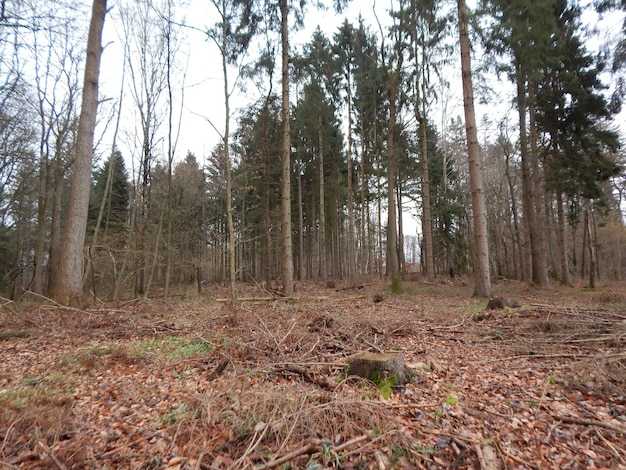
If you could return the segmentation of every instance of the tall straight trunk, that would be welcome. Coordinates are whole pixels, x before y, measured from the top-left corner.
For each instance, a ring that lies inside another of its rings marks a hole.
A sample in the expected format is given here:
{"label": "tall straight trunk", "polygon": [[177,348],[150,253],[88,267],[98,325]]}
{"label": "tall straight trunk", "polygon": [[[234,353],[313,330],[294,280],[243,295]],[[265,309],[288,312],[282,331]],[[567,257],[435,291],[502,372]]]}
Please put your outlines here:
{"label": "tall straight trunk", "polygon": [[[228,74],[227,53],[230,25],[224,20],[222,20],[222,31],[221,35],[222,41],[221,48],[223,80],[223,86],[225,110],[224,121],[224,133],[222,138],[226,179],[226,209],[228,233],[228,273],[230,296],[233,301],[236,299],[236,252],[235,235],[232,205],[232,188],[231,165],[229,148],[230,118],[230,100]],[[223,18],[226,18],[226,9],[224,1],[222,7]]]}
{"label": "tall straight trunk", "polygon": [[397,248],[399,264],[399,272],[401,273],[405,271],[405,264],[404,241],[404,231],[403,220],[402,213],[403,215],[402,188],[402,184],[398,181],[397,188],[397,193],[396,198],[398,218],[398,239]]}
{"label": "tall straight trunk", "polygon": [[389,120],[387,128],[387,185],[388,197],[387,206],[388,210],[387,233],[386,274],[392,281],[396,281],[400,279],[399,263],[397,247],[398,242],[397,235],[397,216],[395,199],[397,174],[396,165],[394,135],[396,116],[396,102],[397,83],[392,80],[389,85]]}
{"label": "tall straight trunk", "polygon": [[558,239],[558,244],[561,278],[561,284],[566,285],[571,285],[571,280],[569,270],[566,235],[564,210],[563,203],[562,191],[557,188],[556,195],[558,225],[558,231],[557,235]]}
{"label": "tall straight trunk", "polygon": [[424,105],[420,117],[422,168],[422,192],[423,220],[424,252],[424,261],[427,281],[432,281],[435,275],[434,268],[434,256],[431,212],[430,189],[428,149],[425,113],[425,107]]}
{"label": "tall straight trunk", "polygon": [[[515,274],[518,279],[522,277],[522,273],[524,269],[524,260],[522,244],[520,240],[520,231],[517,204],[513,182],[510,169],[510,159],[507,153],[506,160],[506,175],[511,201],[511,206],[510,206],[513,219],[513,225],[511,237],[514,245],[512,250],[514,259],[514,266]],[[518,263],[515,262],[516,259],[519,259],[519,271],[518,268]]]}
{"label": "tall straight trunk", "polygon": [[[318,132],[319,154],[319,241],[320,247],[319,251],[320,255],[319,270],[320,279],[325,283],[328,281],[327,254],[326,220],[325,209],[325,189],[324,166],[324,144],[321,129]],[[321,118],[320,120],[320,127],[321,125]]]}
{"label": "tall straight trunk", "polygon": [[[369,219],[369,207],[367,203],[366,196],[367,181],[365,175],[366,158],[365,143],[365,139],[361,138],[361,157],[360,180],[360,203],[361,207],[360,244],[360,262],[358,268],[359,274],[363,274],[367,273],[368,246],[367,231],[367,222]],[[361,136],[364,136],[364,126],[363,113],[361,113]]]}
{"label": "tall straight trunk", "polygon": [[351,90],[350,75],[348,75],[348,144],[347,167],[347,190],[348,220],[348,245],[347,256],[348,276],[352,283],[356,283],[356,259],[354,206],[353,183],[353,176],[352,153],[353,144],[352,137],[352,103]]}
{"label": "tall straight trunk", "polygon": [[531,165],[529,152],[526,117],[527,105],[525,75],[520,65],[517,65],[516,75],[517,95],[517,100],[520,128],[520,146],[522,181],[522,188],[523,232],[524,248],[523,252],[524,256],[524,269],[522,280],[532,284],[536,265],[533,256],[533,247],[536,247],[536,234],[535,230],[536,224],[535,216],[532,184]]}
{"label": "tall straight trunk", "polygon": [[[62,216],[62,205],[64,181],[63,176],[66,168],[63,162],[62,154],[63,138],[59,136],[56,143],[54,171],[54,191],[51,215],[52,217],[51,226],[48,269],[48,289],[54,289],[54,285],[58,276],[58,272],[60,261],[61,230]],[[66,134],[67,128],[66,128],[62,134]]]}
{"label": "tall straight trunk", "polygon": [[395,198],[396,198],[397,168],[397,161],[395,153],[395,141],[394,137],[397,115],[397,98],[399,86],[399,77],[402,66],[403,56],[404,55],[400,54],[394,71],[387,71],[387,90],[389,109],[389,120],[387,124],[387,185],[388,195],[387,208],[388,212],[387,233],[386,274],[389,279],[393,282],[400,282],[400,266],[398,254],[398,244],[397,221],[398,217]]}
{"label": "tall straight trunk", "polygon": [[280,0],[281,24],[282,68],[282,99],[281,103],[282,125],[282,148],[281,197],[282,219],[281,229],[282,243],[282,270],[283,294],[292,295],[294,290],[293,281],[293,265],[291,225],[291,188],[290,181],[291,157],[289,95],[289,40],[288,17],[288,0]]}
{"label": "tall straight trunk", "polygon": [[299,168],[297,175],[298,203],[298,268],[299,266],[298,275],[298,280],[302,281],[307,278],[304,260],[304,226],[303,207],[302,184],[302,173]]}
{"label": "tall straight trunk", "polygon": [[[427,280],[432,282],[435,274],[434,265],[433,233],[432,228],[430,186],[428,148],[427,131],[426,106],[426,49],[422,47],[422,71],[415,74],[415,88],[418,96],[416,106],[416,117],[419,123],[420,129],[420,140],[422,175],[422,203],[423,217],[424,257],[425,271]],[[414,44],[416,57],[418,53],[418,43]]]}
{"label": "tall straight trunk", "polygon": [[[543,180],[541,169],[539,163],[539,153],[534,99],[530,99],[528,104],[529,106],[529,130],[531,150],[532,183],[535,218],[534,234],[535,244],[531,246],[533,265],[533,281],[535,285],[545,288],[549,286],[548,262],[547,232],[545,204],[545,196]],[[534,97],[535,91],[533,81],[529,81],[529,95]]]}
{"label": "tall straight trunk", "polygon": [[584,215],[585,225],[585,231],[586,235],[587,247],[589,259],[589,282],[588,286],[592,289],[596,287],[596,274],[597,264],[595,248],[593,240],[591,217],[591,212],[589,199],[585,203],[585,211]]}
{"label": "tall straight trunk", "polygon": [[473,89],[471,71],[470,44],[468,34],[468,20],[465,0],[458,0],[461,61],[466,132],[468,151],[470,187],[472,198],[474,233],[474,273],[475,281],[474,296],[489,297],[491,292],[487,222],[482,176],[481,159],[476,126],[473,97]]}
{"label": "tall straight trunk", "polygon": [[71,180],[70,198],[67,219],[62,243],[58,282],[54,294],[56,300],[63,303],[80,300],[82,295],[83,253],[88,213],[89,197],[91,186],[92,156],[98,101],[99,74],[102,51],[101,41],[106,12],[106,0],[93,0],[92,12],[87,43],[87,55],[85,67],[82,100]]}

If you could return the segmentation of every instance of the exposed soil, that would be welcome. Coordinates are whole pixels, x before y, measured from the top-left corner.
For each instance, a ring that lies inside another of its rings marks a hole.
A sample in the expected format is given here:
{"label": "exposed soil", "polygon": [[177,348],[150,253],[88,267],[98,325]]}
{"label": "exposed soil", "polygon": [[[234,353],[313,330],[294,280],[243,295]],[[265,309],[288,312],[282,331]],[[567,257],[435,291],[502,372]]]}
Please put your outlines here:
{"label": "exposed soil", "polygon": [[[382,283],[351,287],[341,283],[331,289],[312,284],[300,284],[294,299],[248,300],[234,304],[217,300],[228,295],[224,287],[209,287],[203,296],[192,295],[172,301],[147,300],[70,310],[51,305],[17,305],[3,299],[0,311],[0,468],[57,469],[92,468],[173,469],[366,468],[451,468],[496,469],[597,468],[626,469],[626,289],[623,285],[596,289],[565,288],[537,291],[513,282],[499,283],[494,290],[521,303],[521,307],[486,311],[487,299],[472,298],[472,287],[459,281],[455,284],[404,283],[404,294],[391,294]],[[385,399],[382,384],[346,374],[345,359],[359,351],[384,352],[403,351],[405,363],[415,372],[415,379]],[[268,296],[247,286],[239,286],[246,298]]]}

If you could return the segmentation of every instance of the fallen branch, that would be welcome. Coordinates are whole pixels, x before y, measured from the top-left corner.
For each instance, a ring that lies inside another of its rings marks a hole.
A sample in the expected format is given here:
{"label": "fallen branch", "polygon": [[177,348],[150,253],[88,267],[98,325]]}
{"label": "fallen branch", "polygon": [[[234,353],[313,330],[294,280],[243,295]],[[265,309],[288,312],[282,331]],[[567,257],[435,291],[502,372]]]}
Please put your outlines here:
{"label": "fallen branch", "polygon": [[289,372],[294,373],[300,376],[307,381],[327,390],[334,390],[338,384],[333,380],[327,377],[316,378],[308,371],[303,368],[293,365],[282,365],[284,366],[275,368],[275,372],[279,373],[282,372]]}
{"label": "fallen branch", "polygon": [[19,331],[15,331],[1,332],[0,335],[0,340],[4,340],[12,338],[23,338],[28,337],[32,335],[32,332],[28,330],[23,330]]}
{"label": "fallen branch", "polygon": [[207,378],[208,381],[212,381],[221,376],[223,372],[228,365],[231,361],[230,358],[225,358],[225,359],[221,361],[215,369],[211,373]]}
{"label": "fallen branch", "polygon": [[557,420],[567,423],[601,427],[620,433],[626,435],[626,428],[606,422],[597,420],[593,420],[570,416],[552,416]]}
{"label": "fallen branch", "polygon": [[321,440],[317,439],[311,439],[308,443],[301,447],[287,454],[282,457],[275,460],[269,462],[261,467],[257,467],[257,470],[268,470],[277,467],[294,459],[302,455],[309,454],[316,452],[322,444]]}
{"label": "fallen branch", "polygon": [[68,470],[66,466],[56,457],[50,448],[48,448],[41,440],[37,442],[39,443],[38,444],[42,449],[46,455],[50,458],[59,469],[60,470]]}
{"label": "fallen branch", "polygon": [[233,299],[229,298],[219,298],[214,301],[222,303],[239,302],[270,302],[278,300],[295,300],[295,297],[277,296],[269,296],[265,297],[245,297]]}

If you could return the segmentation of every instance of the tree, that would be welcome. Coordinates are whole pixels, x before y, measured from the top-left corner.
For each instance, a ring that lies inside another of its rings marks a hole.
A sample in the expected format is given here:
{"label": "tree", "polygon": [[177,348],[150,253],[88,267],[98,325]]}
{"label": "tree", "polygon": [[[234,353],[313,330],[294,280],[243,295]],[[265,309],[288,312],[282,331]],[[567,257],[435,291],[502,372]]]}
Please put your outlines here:
{"label": "tree", "polygon": [[482,183],[482,173],[480,152],[475,119],[470,50],[468,31],[468,14],[465,0],[458,0],[458,14],[460,41],[461,61],[466,132],[469,166],[470,188],[472,198],[472,203],[474,230],[473,242],[474,254],[474,296],[487,297],[491,296],[488,237],[484,191]]}
{"label": "tree", "polygon": [[[542,77],[536,89],[537,127],[545,135],[548,142],[545,161],[548,188],[556,193],[558,221],[558,235],[560,250],[561,281],[566,284],[570,283],[565,237],[564,197],[568,199],[580,196],[587,200],[584,205],[586,221],[590,212],[589,201],[594,200],[601,205],[606,204],[606,196],[601,183],[623,172],[613,155],[619,144],[617,134],[609,128],[613,110],[603,95],[604,87],[599,78],[603,68],[603,63],[597,63],[587,51],[578,35],[581,11],[576,7],[569,6],[565,0],[557,0],[554,7],[555,33],[552,37],[551,49],[559,60],[547,61],[541,69]],[[589,226],[584,229],[590,234]]]}
{"label": "tree", "polygon": [[224,123],[224,131],[221,135],[226,177],[226,210],[229,239],[228,249],[229,257],[229,282],[231,299],[236,300],[235,282],[236,278],[236,260],[235,231],[233,219],[232,198],[232,185],[230,147],[230,122],[231,118],[230,105],[230,97],[232,93],[229,82],[228,67],[237,63],[241,55],[245,53],[253,36],[256,32],[257,25],[260,20],[259,16],[252,10],[253,3],[248,1],[234,0],[211,0],[218,13],[220,19],[213,29],[208,31],[208,35],[218,47],[222,61],[222,69],[225,110]]}
{"label": "tree", "polygon": [[90,199],[89,224],[94,226],[98,218],[100,210],[102,210],[102,222],[104,231],[123,232],[128,222],[129,204],[130,200],[129,179],[123,155],[119,150],[115,149],[101,167],[95,171],[93,193]]}
{"label": "tree", "polygon": [[421,190],[423,215],[422,219],[424,244],[423,261],[427,279],[432,281],[435,274],[435,265],[431,208],[431,195],[429,165],[429,153],[433,150],[429,148],[428,129],[428,113],[433,94],[431,79],[431,74],[438,74],[448,52],[442,43],[447,32],[448,18],[441,15],[442,3],[437,0],[420,1],[412,0],[409,8],[406,13],[407,17],[407,34],[411,47],[411,54],[414,64],[413,76],[414,88],[414,113],[419,126],[420,144],[422,191]]}
{"label": "tree", "polygon": [[545,61],[560,60],[551,48],[550,39],[554,33],[555,26],[553,9],[555,0],[488,0],[485,5],[494,16],[495,22],[488,41],[488,48],[502,55],[510,55],[512,62],[511,67],[504,66],[517,89],[516,99],[519,117],[520,147],[522,179],[522,199],[524,238],[524,280],[538,286],[547,287],[549,282],[547,264],[546,221],[544,207],[545,193],[539,160],[537,136],[534,119],[535,105],[534,97],[536,87],[540,78],[540,70]]}
{"label": "tree", "polygon": [[107,9],[105,0],[94,0],[87,42],[87,56],[85,67],[81,109],[74,160],[72,166],[72,181],[67,219],[62,242],[58,284],[53,295],[57,301],[68,303],[79,300],[82,296],[83,253],[87,221],[91,176],[94,135],[98,103],[98,92],[100,61],[102,53],[101,39]]}

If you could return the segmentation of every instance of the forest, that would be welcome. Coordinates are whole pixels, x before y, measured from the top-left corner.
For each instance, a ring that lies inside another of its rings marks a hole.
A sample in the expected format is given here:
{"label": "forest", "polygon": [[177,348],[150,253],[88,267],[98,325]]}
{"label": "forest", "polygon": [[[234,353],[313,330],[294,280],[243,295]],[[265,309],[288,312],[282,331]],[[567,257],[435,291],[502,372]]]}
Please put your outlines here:
{"label": "forest", "polygon": [[268,470],[377,469],[626,469],[626,186],[623,100],[626,93],[626,2],[617,0],[385,0],[380,2],[257,0],[0,0],[0,469]]}
{"label": "forest", "polygon": [[[100,300],[169,295],[216,282],[229,282],[236,297],[235,282],[244,281],[292,293],[295,281],[382,278],[398,281],[407,273],[417,273],[429,281],[448,274],[475,275],[477,295],[490,296],[492,279],[514,279],[539,287],[581,279],[593,286],[597,279],[623,279],[626,267],[623,193],[625,188],[620,111],[622,98],[625,35],[622,25],[605,21],[622,14],[620,2],[603,1],[593,5],[561,0],[481,1],[468,11],[464,2],[391,0],[369,25],[362,16],[345,19],[330,35],[315,28],[303,43],[291,43],[315,4],[292,5],[288,2],[212,1],[204,7],[212,24],[195,24],[177,1],[118,2],[108,6],[100,0],[93,7],[101,6],[100,30],[111,22],[123,60],[117,95],[98,96],[99,56],[108,52],[96,35],[90,56],[87,38],[89,5],[78,2],[5,1],[0,12],[1,114],[0,287],[10,299],[27,295],[61,298],[81,292]],[[208,154],[199,155],[178,145],[184,101],[185,47],[191,34],[201,36],[214,50],[212,72],[219,76],[223,117],[207,119],[207,130],[219,137]],[[418,220],[417,231],[406,233],[402,215],[410,212]],[[341,15],[343,4],[326,5],[326,15]],[[467,40],[467,66],[460,62],[464,36]],[[489,111],[476,119],[474,101]],[[96,56],[95,69],[84,61]]]}

